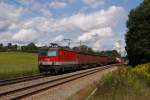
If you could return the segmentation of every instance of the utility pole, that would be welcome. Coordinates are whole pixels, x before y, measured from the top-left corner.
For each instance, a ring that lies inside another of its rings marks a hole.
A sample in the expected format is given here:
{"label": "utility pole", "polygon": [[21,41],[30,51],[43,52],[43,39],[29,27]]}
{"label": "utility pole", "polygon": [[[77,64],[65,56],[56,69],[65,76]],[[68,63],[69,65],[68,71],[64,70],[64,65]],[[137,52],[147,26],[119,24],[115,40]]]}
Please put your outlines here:
{"label": "utility pole", "polygon": [[81,39],[80,42],[80,48],[82,44],[82,43]]}

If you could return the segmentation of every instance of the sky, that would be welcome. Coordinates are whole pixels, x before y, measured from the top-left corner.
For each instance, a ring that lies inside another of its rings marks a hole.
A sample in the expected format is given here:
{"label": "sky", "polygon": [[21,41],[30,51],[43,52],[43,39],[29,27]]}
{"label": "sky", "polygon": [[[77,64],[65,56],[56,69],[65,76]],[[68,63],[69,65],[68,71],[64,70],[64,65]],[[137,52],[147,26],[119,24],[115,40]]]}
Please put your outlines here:
{"label": "sky", "polygon": [[64,39],[71,39],[71,46],[78,46],[80,41],[82,44],[87,45],[91,47],[95,50],[101,51],[104,50],[110,50],[114,49],[119,50],[120,47],[124,51],[125,44],[124,40],[126,31],[127,31],[126,24],[130,10],[138,6],[143,0],[0,0],[0,43],[6,44],[10,42],[14,44],[21,44],[19,45],[27,44],[33,42],[38,46],[47,45],[51,42],[56,42],[62,45],[66,45]]}

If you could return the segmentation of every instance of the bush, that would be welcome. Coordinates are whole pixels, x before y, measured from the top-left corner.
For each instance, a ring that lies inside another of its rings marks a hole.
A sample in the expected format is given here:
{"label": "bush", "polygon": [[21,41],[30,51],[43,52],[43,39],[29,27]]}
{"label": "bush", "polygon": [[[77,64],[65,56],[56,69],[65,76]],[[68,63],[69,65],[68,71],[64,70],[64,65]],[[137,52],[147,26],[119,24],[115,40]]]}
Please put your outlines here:
{"label": "bush", "polygon": [[94,96],[93,95],[92,100],[111,100],[148,100],[150,95],[150,64],[146,64],[142,65],[138,65],[137,67],[133,68],[132,67],[128,68],[120,68],[116,71],[109,74],[103,77],[103,78],[97,85],[98,89]]}

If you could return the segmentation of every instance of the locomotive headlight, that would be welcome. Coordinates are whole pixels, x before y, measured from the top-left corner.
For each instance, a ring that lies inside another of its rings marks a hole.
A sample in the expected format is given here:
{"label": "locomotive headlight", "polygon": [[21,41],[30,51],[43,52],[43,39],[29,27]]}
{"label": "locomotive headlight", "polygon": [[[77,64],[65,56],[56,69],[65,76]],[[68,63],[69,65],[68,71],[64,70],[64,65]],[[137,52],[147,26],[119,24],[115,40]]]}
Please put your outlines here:
{"label": "locomotive headlight", "polygon": [[46,58],[45,61],[50,61],[49,58]]}

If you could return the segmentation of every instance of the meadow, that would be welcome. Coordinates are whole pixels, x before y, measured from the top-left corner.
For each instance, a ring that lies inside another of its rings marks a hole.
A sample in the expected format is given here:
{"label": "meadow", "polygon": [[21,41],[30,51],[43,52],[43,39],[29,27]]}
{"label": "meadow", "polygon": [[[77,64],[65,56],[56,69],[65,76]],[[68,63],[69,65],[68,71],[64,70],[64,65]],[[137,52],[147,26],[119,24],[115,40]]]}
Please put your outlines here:
{"label": "meadow", "polygon": [[20,77],[26,75],[31,75],[36,74],[38,73],[37,60],[37,54],[33,53],[29,53],[17,52],[0,52],[0,80],[5,79],[17,77]]}
{"label": "meadow", "polygon": [[109,74],[103,77],[103,79],[99,81],[96,85],[97,86],[97,90],[94,95],[89,99],[92,100],[150,100],[150,66],[150,62],[149,64],[145,64],[139,65],[133,68],[131,67],[124,67],[120,68],[116,71]]}

